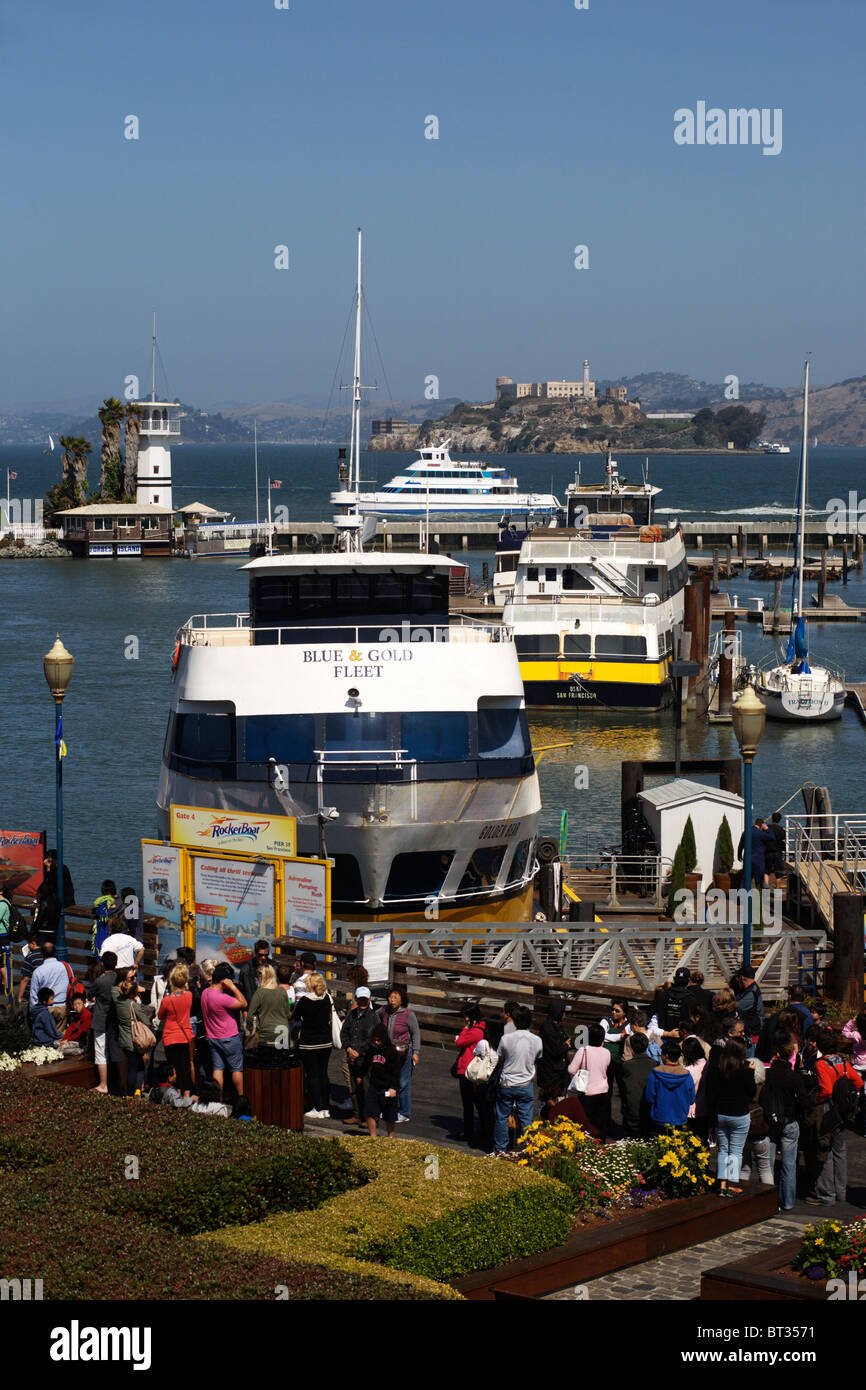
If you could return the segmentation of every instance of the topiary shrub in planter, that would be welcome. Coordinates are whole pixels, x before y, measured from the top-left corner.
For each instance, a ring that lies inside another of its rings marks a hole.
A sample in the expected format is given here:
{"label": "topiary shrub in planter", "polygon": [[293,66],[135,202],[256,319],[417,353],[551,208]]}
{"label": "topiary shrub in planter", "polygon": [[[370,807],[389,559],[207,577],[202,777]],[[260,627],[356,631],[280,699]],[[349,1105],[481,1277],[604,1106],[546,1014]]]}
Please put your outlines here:
{"label": "topiary shrub in planter", "polygon": [[696,843],[692,819],[689,815],[685,824],[682,837],[680,842],[684,849],[685,869],[686,874],[690,874],[695,871],[697,864],[697,854]]}
{"label": "topiary shrub in planter", "polygon": [[668,888],[667,915],[672,918],[683,900],[677,897],[685,887],[686,872],[685,867],[685,851],[681,840],[675,854]]}
{"label": "topiary shrub in planter", "polygon": [[718,865],[718,869],[713,876],[714,885],[726,892],[730,891],[731,885],[731,871],[734,861],[734,852],[731,831],[727,817],[723,816],[718,830],[715,849],[715,860]]}

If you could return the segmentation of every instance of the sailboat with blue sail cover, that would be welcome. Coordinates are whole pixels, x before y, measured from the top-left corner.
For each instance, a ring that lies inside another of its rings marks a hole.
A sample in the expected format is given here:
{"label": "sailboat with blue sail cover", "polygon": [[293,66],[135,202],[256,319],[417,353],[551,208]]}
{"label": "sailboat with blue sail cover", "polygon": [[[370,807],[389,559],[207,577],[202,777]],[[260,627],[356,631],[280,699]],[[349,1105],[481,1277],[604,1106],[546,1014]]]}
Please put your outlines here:
{"label": "sailboat with blue sail cover", "polygon": [[803,428],[801,450],[796,564],[792,581],[792,630],[784,660],[780,663],[777,658],[758,670],[756,690],[766,707],[768,717],[781,720],[818,722],[840,719],[845,701],[844,673],[826,664],[810,664],[807,628],[803,608],[804,537],[807,490],[809,362],[807,358],[804,368]]}

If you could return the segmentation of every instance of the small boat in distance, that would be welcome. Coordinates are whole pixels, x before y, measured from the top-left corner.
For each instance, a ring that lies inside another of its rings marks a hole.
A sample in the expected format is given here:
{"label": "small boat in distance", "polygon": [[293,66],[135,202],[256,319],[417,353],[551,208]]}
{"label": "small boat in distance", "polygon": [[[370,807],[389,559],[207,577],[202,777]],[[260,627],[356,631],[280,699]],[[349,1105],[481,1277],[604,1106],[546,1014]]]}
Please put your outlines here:
{"label": "small boat in distance", "polygon": [[775,455],[788,455],[791,451],[789,446],[784,445],[777,441],[759,440],[758,446],[764,454]]}
{"label": "small boat in distance", "polygon": [[504,468],[480,460],[466,461],[451,458],[449,438],[437,445],[421,448],[417,458],[412,461],[380,491],[359,494],[359,510],[365,514],[423,516],[427,514],[477,515],[485,514],[497,517],[513,512],[531,512],[541,516],[555,515],[561,510],[559,501],[554,494],[531,494],[519,492],[516,478],[509,476]]}

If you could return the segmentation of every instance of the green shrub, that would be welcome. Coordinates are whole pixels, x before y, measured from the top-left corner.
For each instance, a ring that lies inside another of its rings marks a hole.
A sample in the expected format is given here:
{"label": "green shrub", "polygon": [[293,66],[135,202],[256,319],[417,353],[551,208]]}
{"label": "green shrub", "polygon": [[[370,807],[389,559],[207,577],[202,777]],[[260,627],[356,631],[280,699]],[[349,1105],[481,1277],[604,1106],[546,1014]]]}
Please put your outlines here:
{"label": "green shrub", "polygon": [[685,824],[681,841],[684,851],[685,870],[686,874],[693,873],[697,865],[697,851],[693,823],[690,814]]}
{"label": "green shrub", "polygon": [[675,853],[668,890],[667,915],[672,918],[678,906],[677,896],[685,887],[685,851],[681,841]]}
{"label": "green shrub", "polygon": [[716,845],[716,855],[720,873],[729,874],[734,862],[734,852],[731,831],[727,817],[723,816],[717,836]]}
{"label": "green shrub", "polygon": [[382,1277],[400,1278],[408,1272],[422,1281],[421,1289],[436,1287],[428,1281],[447,1279],[477,1269],[486,1268],[563,1243],[571,1228],[572,1195],[560,1184],[511,1162],[487,1162],[462,1154],[413,1141],[344,1139],[345,1147],[371,1163],[378,1175],[361,1189],[333,1198],[314,1211],[274,1216],[256,1224],[221,1230],[199,1238],[224,1244],[239,1252],[276,1256],[303,1248],[308,1259],[352,1271],[378,1271]]}
{"label": "green shrub", "polygon": [[399,1219],[394,1234],[359,1240],[357,1257],[388,1264],[395,1268],[441,1280],[496,1266],[551,1248],[566,1240],[572,1225],[572,1195],[562,1184],[550,1182],[542,1186],[519,1188],[509,1193],[483,1197],[425,1224],[411,1219]]}
{"label": "green shrub", "polygon": [[[337,1193],[352,1193],[371,1176],[342,1145],[263,1126],[197,1116],[141,1102],[109,1099],[40,1079],[0,1072],[0,1158],[4,1203],[0,1249],[0,1278],[17,1279],[37,1270],[47,1299],[253,1300],[442,1298],[440,1290],[402,1275],[382,1277],[375,1267],[344,1271],[292,1248],[280,1255],[245,1254],[190,1239],[183,1233],[222,1221],[249,1221],[274,1208],[307,1209]],[[128,1158],[136,1158],[138,1177],[128,1176]]]}

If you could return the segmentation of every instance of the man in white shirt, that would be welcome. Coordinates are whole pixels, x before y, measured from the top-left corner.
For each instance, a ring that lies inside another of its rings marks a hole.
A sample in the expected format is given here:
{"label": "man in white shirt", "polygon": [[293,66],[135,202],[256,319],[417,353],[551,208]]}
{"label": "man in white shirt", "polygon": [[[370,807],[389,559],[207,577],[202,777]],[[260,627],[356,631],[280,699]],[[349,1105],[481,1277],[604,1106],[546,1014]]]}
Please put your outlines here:
{"label": "man in white shirt", "polygon": [[107,952],[113,953],[117,959],[117,969],[121,970],[134,966],[138,966],[144,953],[144,946],[133,937],[121,932],[107,936],[100,950],[100,958]]}
{"label": "man in white shirt", "polygon": [[532,1016],[530,1008],[518,1004],[513,1011],[514,1031],[504,1034],[498,1048],[498,1059],[502,1066],[499,1088],[496,1095],[495,1110],[494,1145],[497,1155],[506,1153],[508,1141],[508,1119],[513,1107],[517,1109],[518,1137],[532,1121],[534,1108],[534,1083],[536,1062],[543,1045],[541,1039],[529,1031]]}

